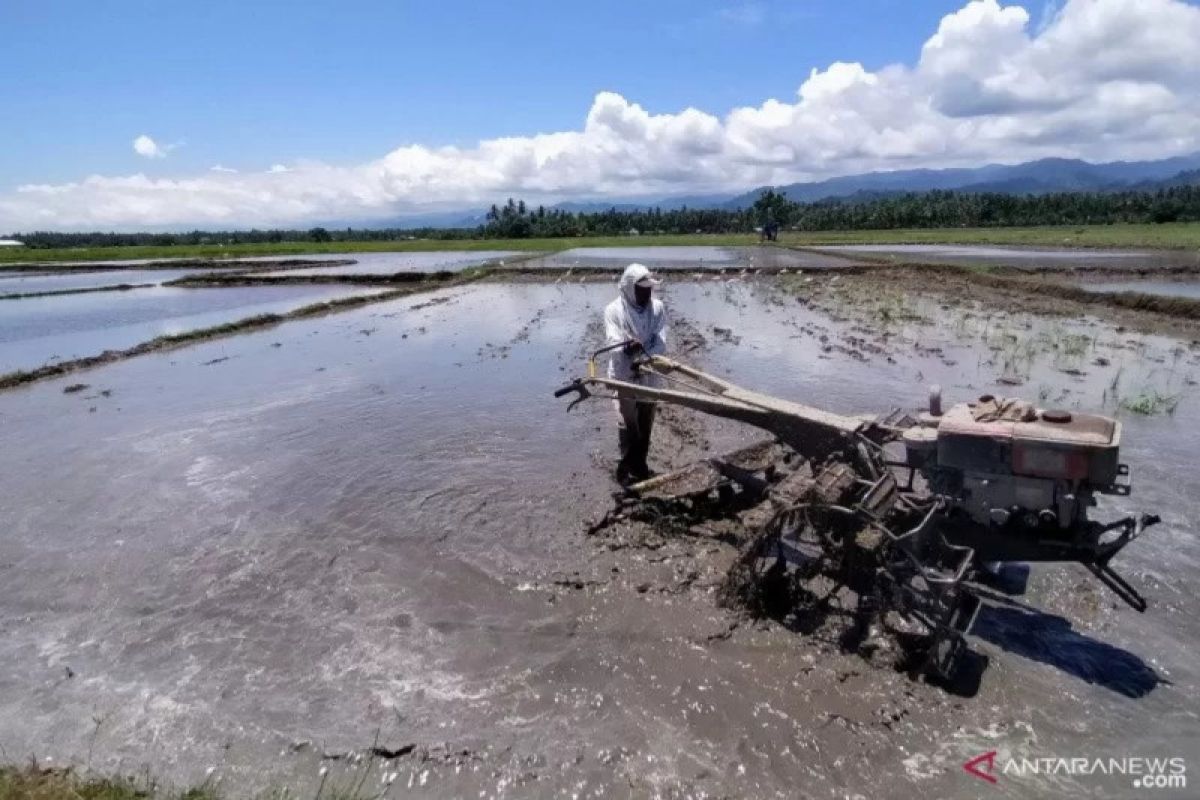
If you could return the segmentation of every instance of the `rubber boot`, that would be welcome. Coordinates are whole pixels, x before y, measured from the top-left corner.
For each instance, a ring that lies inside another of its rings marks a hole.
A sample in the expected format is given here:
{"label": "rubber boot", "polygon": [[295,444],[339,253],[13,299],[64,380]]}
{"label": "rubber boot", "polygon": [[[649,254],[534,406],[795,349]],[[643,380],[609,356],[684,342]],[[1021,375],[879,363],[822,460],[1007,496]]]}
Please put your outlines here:
{"label": "rubber boot", "polygon": [[620,458],[616,470],[616,481],[624,487],[637,480],[637,474],[639,446],[636,431],[622,424],[618,429]]}
{"label": "rubber boot", "polygon": [[631,471],[638,480],[646,480],[653,476],[647,462],[655,413],[655,406],[648,404],[641,404],[638,408],[638,427],[634,460],[631,464]]}

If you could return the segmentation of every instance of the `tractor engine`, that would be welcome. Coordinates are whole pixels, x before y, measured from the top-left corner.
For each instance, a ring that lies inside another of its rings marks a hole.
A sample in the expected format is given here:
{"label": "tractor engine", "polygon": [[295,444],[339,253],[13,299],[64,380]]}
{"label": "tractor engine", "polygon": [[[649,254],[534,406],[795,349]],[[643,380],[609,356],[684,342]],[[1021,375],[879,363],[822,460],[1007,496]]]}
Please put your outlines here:
{"label": "tractor engine", "polygon": [[1036,534],[1042,537],[1071,539],[1088,527],[1087,508],[1096,504],[1095,494],[1128,494],[1127,468],[1118,462],[1121,423],[1104,416],[1035,408],[1030,402],[986,396],[973,403],[956,404],[943,415],[935,415],[936,405],[902,436],[907,464],[919,470],[928,482],[932,492],[947,499],[955,511],[983,528],[1017,534]]}

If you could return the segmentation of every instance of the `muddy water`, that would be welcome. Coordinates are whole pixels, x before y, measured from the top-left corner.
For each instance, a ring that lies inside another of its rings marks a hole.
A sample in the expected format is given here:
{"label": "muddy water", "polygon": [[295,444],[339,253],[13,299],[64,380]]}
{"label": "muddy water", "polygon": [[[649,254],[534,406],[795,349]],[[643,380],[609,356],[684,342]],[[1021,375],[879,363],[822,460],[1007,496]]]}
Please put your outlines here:
{"label": "muddy water", "polygon": [[[149,288],[119,292],[40,297],[6,301],[0,307],[0,374],[20,369],[31,369],[51,362],[95,355],[110,349],[123,349],[161,335],[179,333],[268,313],[281,313],[311,303],[365,292],[360,289],[332,286],[287,286],[213,289]],[[368,294],[381,290],[365,290]]]}
{"label": "muddy water", "polygon": [[126,284],[160,284],[200,272],[207,273],[221,271],[213,269],[169,270],[165,269],[145,270],[124,269],[92,272],[46,273],[0,273],[0,295],[72,290]]}
{"label": "muddy water", "polygon": [[[10,759],[33,753],[108,767],[147,764],[177,780],[197,779],[212,765],[238,788],[281,781],[313,790],[321,758],[379,742],[388,748],[417,743],[421,754],[370,773],[374,785],[396,773],[391,794],[478,796],[502,794],[812,796],[1127,796],[1129,784],[1106,779],[1002,779],[994,788],[962,772],[961,761],[994,748],[1004,757],[1182,755],[1197,763],[1197,624],[1190,592],[1200,559],[1193,525],[1200,499],[1194,464],[1196,402],[1185,395],[1172,416],[1126,417],[1124,457],[1133,466],[1136,494],[1122,504],[1160,511],[1168,520],[1122,554],[1120,565],[1153,599],[1146,616],[1118,608],[1075,567],[1037,569],[1027,598],[984,614],[975,647],[991,659],[978,696],[962,699],[872,668],[773,627],[741,625],[713,604],[707,559],[727,558],[718,544],[615,551],[582,535],[579,522],[606,509],[614,434],[607,404],[595,402],[568,416],[548,393],[580,368],[611,286],[490,285],[446,290],[87,372],[85,380],[111,396],[63,395],[61,380],[0,394],[0,428],[9,472],[0,493],[0,738]],[[935,324],[880,322],[869,335],[759,283],[713,280],[664,286],[675,321],[672,342],[695,348],[687,358],[747,385],[847,412],[916,403],[930,380],[942,381],[949,399],[995,388],[1000,378],[1090,406],[1137,380],[1167,392],[1188,384],[1196,355],[1171,340],[1135,337],[1083,320],[1090,347],[1065,338],[1078,331],[1021,317],[968,311]],[[697,444],[662,428],[651,457],[661,466],[752,438],[748,430],[700,421]],[[1018,350],[1026,332],[1036,341],[1071,341],[1068,364],[1060,351]]]}
{"label": "muddy water", "polygon": [[559,254],[565,258],[630,261],[663,261],[674,262],[678,261],[732,263],[738,259],[736,249],[708,246],[669,246],[665,247],[649,246],[630,246],[628,247],[584,247],[565,251]]}
{"label": "muddy water", "polygon": [[1193,282],[1175,281],[1132,280],[1128,281],[1081,284],[1081,288],[1095,292],[1131,292],[1172,297],[1200,298],[1200,283]]}
{"label": "muddy water", "polygon": [[655,270],[710,270],[773,269],[818,269],[844,267],[855,263],[853,259],[809,250],[792,250],[780,247],[647,246],[643,247],[586,247],[572,249],[523,262],[521,267],[554,269],[587,268],[620,269],[632,262],[643,262]]}
{"label": "muddy water", "polygon": [[501,261],[525,254],[514,251],[457,251],[378,253],[358,253],[329,256],[333,258],[354,259],[355,264],[327,267],[316,266],[262,273],[267,276],[291,275],[387,275],[412,272],[459,271],[491,261]]}

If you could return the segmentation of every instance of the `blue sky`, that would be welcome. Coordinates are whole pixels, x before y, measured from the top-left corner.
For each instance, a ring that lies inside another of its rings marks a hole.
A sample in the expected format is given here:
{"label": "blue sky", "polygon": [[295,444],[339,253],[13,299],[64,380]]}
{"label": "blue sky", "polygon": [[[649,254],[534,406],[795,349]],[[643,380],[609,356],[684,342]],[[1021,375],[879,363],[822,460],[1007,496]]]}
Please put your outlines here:
{"label": "blue sky", "polygon": [[874,170],[1009,163],[1052,155],[1100,160],[1157,158],[1200,150],[1200,12],[1195,0],[644,0],[640,2],[346,2],[4,0],[0,53],[4,122],[0,127],[0,230],[266,225],[329,219],[384,219],[425,210],[474,207],[512,195],[536,201],[724,192]]}
{"label": "blue sky", "polygon": [[[471,145],[478,139],[561,130],[579,125],[597,91],[611,89],[657,113],[690,106],[717,112],[771,97],[791,97],[808,69],[851,58],[870,68],[911,60],[941,17],[962,4],[943,0],[868,2],[826,0],[740,3],[669,0],[583,2],[418,2],[367,0],[334,3],[207,0],[203,2],[6,0],[0,73],[11,77],[4,90],[5,116],[16,123],[0,127],[0,187],[146,170],[164,174],[186,173],[220,164],[245,170],[308,157],[342,164],[363,161],[406,143]],[[163,144],[184,142],[167,160],[149,165],[131,150],[129,140],[145,132]]]}

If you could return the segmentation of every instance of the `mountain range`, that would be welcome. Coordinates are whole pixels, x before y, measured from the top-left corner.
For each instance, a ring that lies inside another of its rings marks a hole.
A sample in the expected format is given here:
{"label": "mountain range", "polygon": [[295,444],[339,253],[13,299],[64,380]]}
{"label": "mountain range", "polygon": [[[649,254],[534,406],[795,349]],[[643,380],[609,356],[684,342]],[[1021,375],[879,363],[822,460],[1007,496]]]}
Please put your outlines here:
{"label": "mountain range", "polygon": [[[810,202],[853,195],[864,192],[883,193],[947,190],[978,193],[991,192],[1018,194],[1039,194],[1069,191],[1110,191],[1131,188],[1152,188],[1159,182],[1168,181],[1186,172],[1200,169],[1200,152],[1190,155],[1152,161],[1093,163],[1075,159],[1049,158],[1013,165],[991,165],[975,168],[925,169],[870,173],[839,177],[817,182],[792,184],[773,188],[797,202]],[[731,198],[723,207],[729,208],[744,207],[752,204],[764,187]]]}

